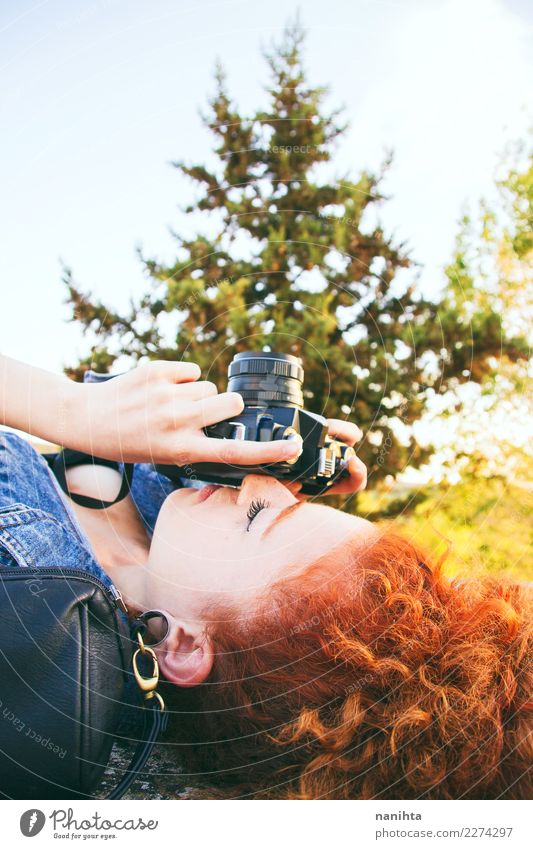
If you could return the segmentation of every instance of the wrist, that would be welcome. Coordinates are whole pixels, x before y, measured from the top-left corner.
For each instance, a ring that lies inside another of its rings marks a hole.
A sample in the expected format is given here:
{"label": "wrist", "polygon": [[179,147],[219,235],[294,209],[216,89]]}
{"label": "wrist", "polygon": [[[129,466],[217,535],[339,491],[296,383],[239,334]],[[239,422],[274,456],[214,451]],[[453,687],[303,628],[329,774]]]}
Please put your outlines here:
{"label": "wrist", "polygon": [[68,379],[63,382],[58,398],[55,421],[57,433],[55,440],[60,445],[83,451],[83,435],[86,431],[87,425],[85,411],[87,407],[87,386]]}

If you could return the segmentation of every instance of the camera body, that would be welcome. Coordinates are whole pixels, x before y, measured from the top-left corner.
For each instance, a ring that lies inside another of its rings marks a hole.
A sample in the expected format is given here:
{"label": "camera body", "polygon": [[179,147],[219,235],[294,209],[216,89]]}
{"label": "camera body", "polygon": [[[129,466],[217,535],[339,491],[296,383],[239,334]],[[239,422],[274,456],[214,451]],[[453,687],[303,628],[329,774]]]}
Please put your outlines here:
{"label": "camera body", "polygon": [[328,436],[326,419],[320,415],[304,410],[302,390],[304,375],[301,359],[291,355],[268,352],[237,353],[228,369],[228,391],[241,393],[245,405],[241,415],[205,428],[205,432],[209,437],[262,442],[302,438],[302,452],[295,460],[261,465],[236,466],[220,463],[195,463],[187,466],[155,465],[156,470],[173,480],[184,479],[197,480],[224,485],[239,486],[245,476],[251,473],[267,474],[281,480],[296,481],[302,484],[301,493],[311,495],[317,495],[326,491],[343,475],[348,459],[354,455],[354,449]]}

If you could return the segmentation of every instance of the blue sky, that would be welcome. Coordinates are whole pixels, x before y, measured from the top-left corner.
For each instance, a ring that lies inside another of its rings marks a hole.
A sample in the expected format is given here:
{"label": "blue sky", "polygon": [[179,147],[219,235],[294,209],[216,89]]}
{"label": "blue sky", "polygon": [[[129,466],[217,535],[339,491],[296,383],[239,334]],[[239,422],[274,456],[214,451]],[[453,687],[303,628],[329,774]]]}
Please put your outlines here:
{"label": "blue sky", "polygon": [[533,19],[524,0],[312,0],[299,1],[209,0],[94,0],[3,0],[0,10],[2,156],[0,162],[0,283],[1,287],[0,352],[55,370],[85,351],[79,328],[67,323],[59,258],[71,266],[78,282],[118,308],[146,286],[134,249],[141,243],[146,254],[171,259],[174,246],[168,230],[195,227],[177,208],[190,194],[190,188],[169,165],[169,160],[210,161],[210,139],[197,114],[213,89],[212,72],[217,56],[227,68],[229,88],[244,112],[260,105],[266,74],[260,48],[281,34],[284,24],[299,6],[308,35],[305,57],[311,83],[330,85],[330,106],[344,105],[351,127],[336,157],[338,174],[379,165],[387,148],[394,149],[395,161],[385,187],[392,199],[381,211],[386,226],[408,242],[414,258],[422,264],[422,284],[428,293],[442,285],[442,267],[450,257],[458,218],[465,203],[490,194],[498,156],[507,141],[524,134],[532,119],[526,103],[533,86],[531,43]]}

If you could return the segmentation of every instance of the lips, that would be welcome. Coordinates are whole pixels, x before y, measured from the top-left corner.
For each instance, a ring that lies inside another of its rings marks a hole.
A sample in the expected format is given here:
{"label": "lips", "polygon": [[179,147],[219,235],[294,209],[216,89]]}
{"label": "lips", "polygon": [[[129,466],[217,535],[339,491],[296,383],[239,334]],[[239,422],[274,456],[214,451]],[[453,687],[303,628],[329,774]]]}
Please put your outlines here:
{"label": "lips", "polygon": [[204,487],[200,490],[198,499],[198,503],[202,502],[209,498],[216,490],[223,488],[219,485],[209,484]]}

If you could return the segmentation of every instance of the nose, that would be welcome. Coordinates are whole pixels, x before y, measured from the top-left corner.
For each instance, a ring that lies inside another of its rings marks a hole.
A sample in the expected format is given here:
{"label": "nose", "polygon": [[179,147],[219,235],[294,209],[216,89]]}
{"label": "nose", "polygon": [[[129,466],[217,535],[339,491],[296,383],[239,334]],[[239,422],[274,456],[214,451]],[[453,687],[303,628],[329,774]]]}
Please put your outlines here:
{"label": "nose", "polygon": [[270,506],[283,508],[296,502],[297,498],[293,495],[285,485],[273,477],[264,475],[250,474],[243,479],[237,500],[237,504],[247,504],[254,498],[258,499],[262,498],[270,502]]}

